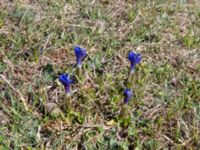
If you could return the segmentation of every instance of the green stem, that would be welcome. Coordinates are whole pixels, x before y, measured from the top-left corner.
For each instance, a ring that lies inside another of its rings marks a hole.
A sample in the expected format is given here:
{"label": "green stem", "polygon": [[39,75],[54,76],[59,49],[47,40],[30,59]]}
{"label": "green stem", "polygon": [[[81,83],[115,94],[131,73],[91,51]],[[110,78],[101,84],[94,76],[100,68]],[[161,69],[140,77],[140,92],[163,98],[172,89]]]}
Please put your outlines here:
{"label": "green stem", "polygon": [[127,87],[131,88],[133,81],[133,73],[130,72],[128,76],[128,78]]}
{"label": "green stem", "polygon": [[65,106],[67,111],[70,111],[72,109],[72,105],[71,96],[70,94],[67,94],[65,100]]}
{"label": "green stem", "polygon": [[78,77],[81,77],[82,72],[82,68],[81,67],[77,67],[77,71]]}
{"label": "green stem", "polygon": [[123,104],[121,108],[120,114],[120,118],[126,119],[128,114],[129,108],[128,110],[128,105],[127,104]]}

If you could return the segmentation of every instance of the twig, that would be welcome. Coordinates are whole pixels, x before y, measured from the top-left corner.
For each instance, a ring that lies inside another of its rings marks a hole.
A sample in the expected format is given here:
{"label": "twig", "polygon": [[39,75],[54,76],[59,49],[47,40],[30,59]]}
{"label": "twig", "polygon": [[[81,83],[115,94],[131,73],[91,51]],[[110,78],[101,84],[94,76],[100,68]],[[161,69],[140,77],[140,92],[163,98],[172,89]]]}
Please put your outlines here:
{"label": "twig", "polygon": [[163,137],[171,143],[174,144],[173,140],[168,137],[169,136],[163,135]]}
{"label": "twig", "polygon": [[20,91],[13,87],[9,81],[8,81],[4,75],[0,75],[0,76],[10,87],[13,91],[19,95],[22,102],[26,111],[28,111],[29,110],[27,106],[26,101],[24,97]]}
{"label": "twig", "polygon": [[52,35],[48,35],[48,36],[45,43],[44,42],[43,51],[46,50],[47,47],[49,43],[50,37]]}

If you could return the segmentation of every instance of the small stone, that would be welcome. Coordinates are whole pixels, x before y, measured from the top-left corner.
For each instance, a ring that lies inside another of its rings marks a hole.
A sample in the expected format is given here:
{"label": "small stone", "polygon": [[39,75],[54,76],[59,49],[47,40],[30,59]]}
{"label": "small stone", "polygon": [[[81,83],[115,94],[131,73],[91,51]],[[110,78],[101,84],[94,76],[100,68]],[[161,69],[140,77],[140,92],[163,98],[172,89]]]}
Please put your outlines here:
{"label": "small stone", "polygon": [[45,109],[47,113],[48,114],[55,115],[58,116],[56,115],[61,115],[62,113],[62,111],[56,103],[48,103],[45,105]]}

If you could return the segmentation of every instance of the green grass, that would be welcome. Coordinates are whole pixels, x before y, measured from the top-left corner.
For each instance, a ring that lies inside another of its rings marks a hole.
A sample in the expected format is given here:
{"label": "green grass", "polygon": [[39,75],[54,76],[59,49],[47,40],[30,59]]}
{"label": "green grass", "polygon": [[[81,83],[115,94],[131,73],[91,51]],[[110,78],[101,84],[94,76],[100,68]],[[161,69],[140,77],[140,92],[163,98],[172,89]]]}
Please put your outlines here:
{"label": "green grass", "polygon": [[[156,0],[152,2],[144,1],[111,1],[103,0],[99,1],[85,0],[76,1],[72,0],[67,1],[61,0],[45,0],[17,2],[17,0],[12,2],[3,2],[0,6],[0,113],[0,149],[86,149],[90,150],[99,149],[137,149],[198,149],[200,145],[200,51],[200,4],[197,0],[189,2],[182,0],[174,1],[170,0],[164,1]],[[87,49],[88,56],[83,62],[83,76],[72,86],[73,94],[73,111],[70,115],[72,122],[68,122],[69,116],[62,107],[65,95],[63,87],[56,82],[59,74],[67,72],[76,77],[75,58],[73,50],[74,45],[80,45]],[[142,54],[142,62],[137,67],[134,76],[134,97],[129,103],[130,112],[127,120],[120,120],[118,116],[123,99],[123,91],[126,87],[125,82],[128,76],[129,66],[127,55],[130,49]],[[49,114],[44,107],[51,102],[57,104],[63,112],[63,116]],[[29,110],[24,109],[23,97]]]}

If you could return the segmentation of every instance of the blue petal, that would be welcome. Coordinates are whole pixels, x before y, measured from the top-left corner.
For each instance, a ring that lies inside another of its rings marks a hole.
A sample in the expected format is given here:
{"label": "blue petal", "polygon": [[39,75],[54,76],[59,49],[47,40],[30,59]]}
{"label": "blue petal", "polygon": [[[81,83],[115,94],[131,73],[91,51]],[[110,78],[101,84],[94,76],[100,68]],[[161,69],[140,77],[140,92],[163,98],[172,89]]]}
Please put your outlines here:
{"label": "blue petal", "polygon": [[77,45],[74,49],[76,57],[77,65],[79,67],[81,67],[83,58],[87,55],[86,53],[86,49],[82,48],[78,46]]}
{"label": "blue petal", "polygon": [[86,49],[82,48],[78,46],[77,45],[74,49],[76,57],[78,58],[76,59],[83,59],[86,55]]}
{"label": "blue petal", "polygon": [[69,75],[67,74],[61,74],[59,77],[59,81],[64,85],[65,89],[65,90],[67,94],[70,93],[70,87],[73,82],[73,80],[71,80]]}
{"label": "blue petal", "polygon": [[59,77],[59,81],[64,85],[68,85],[72,83],[74,81],[72,80],[71,80],[69,75],[67,74],[61,74]]}
{"label": "blue petal", "polygon": [[134,60],[136,54],[135,53],[131,51],[130,53],[129,51],[128,58],[131,62]]}
{"label": "blue petal", "polygon": [[124,102],[126,105],[131,98],[132,98],[133,94],[133,92],[129,89],[125,89],[124,91],[124,95],[125,99],[124,97]]}
{"label": "blue petal", "polygon": [[130,53],[129,51],[128,58],[132,65],[133,65],[137,64],[141,62],[141,57],[142,59],[141,54],[136,54],[136,53],[131,51]]}

